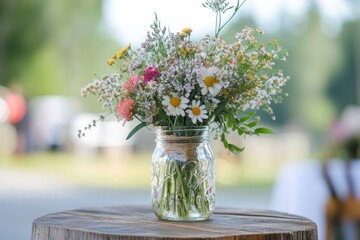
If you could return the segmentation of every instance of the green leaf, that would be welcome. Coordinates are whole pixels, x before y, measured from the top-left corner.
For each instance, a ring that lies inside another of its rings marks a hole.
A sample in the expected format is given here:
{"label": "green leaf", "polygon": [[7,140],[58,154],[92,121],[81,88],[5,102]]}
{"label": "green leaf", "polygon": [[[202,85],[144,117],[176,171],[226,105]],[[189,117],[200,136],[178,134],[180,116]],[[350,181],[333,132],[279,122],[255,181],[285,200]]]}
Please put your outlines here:
{"label": "green leaf", "polygon": [[248,124],[245,125],[250,128],[251,128],[255,127],[258,123],[258,121],[254,121]]}
{"label": "green leaf", "polygon": [[227,124],[229,127],[233,126],[233,121],[234,119],[232,115],[230,114],[229,113],[227,117],[228,119]]}
{"label": "green leaf", "polygon": [[243,151],[244,150],[244,146],[243,148],[240,148],[233,144],[228,144],[228,148],[232,153],[236,155]]}
{"label": "green leaf", "polygon": [[209,117],[210,120],[213,116],[217,116],[218,115],[224,110],[227,103],[227,101],[223,101],[225,102],[221,102],[214,111]]}
{"label": "green leaf", "polygon": [[222,133],[221,136],[221,141],[222,141],[225,148],[228,148],[228,143],[226,139],[226,137],[224,133]]}
{"label": "green leaf", "polygon": [[238,128],[237,131],[239,136],[243,135],[245,132],[243,128]]}
{"label": "green leaf", "polygon": [[126,139],[126,140],[130,139],[133,135],[141,129],[146,126],[146,123],[144,122],[142,122],[136,126],[128,135]]}
{"label": "green leaf", "polygon": [[255,116],[256,113],[254,112],[246,112],[247,116],[240,118],[241,123],[242,122],[245,122],[249,120],[250,119]]}
{"label": "green leaf", "polygon": [[273,131],[267,128],[258,128],[256,129],[255,129],[254,133],[257,134],[273,134]]}

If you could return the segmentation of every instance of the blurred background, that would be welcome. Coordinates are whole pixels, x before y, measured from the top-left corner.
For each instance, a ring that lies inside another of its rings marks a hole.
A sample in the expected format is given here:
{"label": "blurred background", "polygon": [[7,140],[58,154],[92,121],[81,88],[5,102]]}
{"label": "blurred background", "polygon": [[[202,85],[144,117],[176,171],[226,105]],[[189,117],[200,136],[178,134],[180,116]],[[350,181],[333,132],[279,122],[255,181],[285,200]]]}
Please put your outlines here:
{"label": "blurred background", "polygon": [[[155,145],[153,132],[144,129],[129,141],[124,141],[132,124],[123,127],[112,118],[88,132],[86,138],[78,139],[77,131],[92,121],[102,110],[94,98],[80,98],[80,89],[100,75],[112,70],[106,63],[107,58],[130,42],[135,49],[143,40],[156,12],[164,26],[169,26],[173,33],[189,26],[193,29],[193,41],[213,31],[212,13],[201,6],[202,1],[161,1],[80,0],[76,1],[32,0],[13,1],[0,0],[0,239],[30,239],[32,220],[48,213],[82,207],[127,204],[150,204],[150,177],[151,154]],[[248,0],[223,34],[227,40],[246,25],[263,28],[268,39],[276,38],[289,52],[288,61],[280,66],[286,74],[292,76],[285,89],[288,95],[281,104],[274,106],[276,121],[262,113],[262,124],[275,130],[275,135],[234,139],[247,147],[239,156],[229,155],[215,140],[212,144],[216,156],[217,206],[247,208],[266,208],[305,216],[318,223],[319,239],[325,239],[326,203],[330,196],[329,185],[324,179],[323,169],[325,164],[339,197],[347,197],[351,190],[348,186],[345,160],[358,158],[360,125],[360,0],[273,0]],[[349,175],[360,182],[360,167],[357,161],[352,161],[352,167]],[[345,227],[343,239],[354,239],[356,227]],[[359,191],[353,191],[358,198]]]}

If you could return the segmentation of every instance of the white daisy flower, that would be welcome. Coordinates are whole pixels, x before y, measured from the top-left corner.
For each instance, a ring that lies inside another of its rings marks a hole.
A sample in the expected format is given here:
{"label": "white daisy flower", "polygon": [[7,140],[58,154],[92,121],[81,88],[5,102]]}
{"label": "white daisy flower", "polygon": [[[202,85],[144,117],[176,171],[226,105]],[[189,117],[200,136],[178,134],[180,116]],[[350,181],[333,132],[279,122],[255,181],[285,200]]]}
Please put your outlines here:
{"label": "white daisy flower", "polygon": [[212,68],[205,69],[201,72],[201,76],[199,82],[199,84],[202,89],[201,88],[201,93],[202,95],[206,95],[208,92],[213,96],[217,95],[220,91],[222,87],[222,82],[217,78],[219,77],[215,75],[218,73],[218,69],[215,67],[210,67]]}
{"label": "white daisy flower", "polygon": [[200,101],[193,100],[191,105],[189,110],[188,108],[186,111],[194,124],[196,124],[197,121],[202,122],[203,122],[203,119],[207,119],[208,118],[207,114],[206,116],[207,112],[205,109],[205,106],[203,105],[200,106]]}
{"label": "white daisy flower", "polygon": [[162,103],[165,107],[166,105],[166,109],[165,109],[168,115],[173,115],[177,116],[178,115],[185,116],[184,108],[185,109],[189,106],[186,104],[190,101],[188,99],[184,97],[180,97],[174,94],[171,95],[173,96],[164,96]]}

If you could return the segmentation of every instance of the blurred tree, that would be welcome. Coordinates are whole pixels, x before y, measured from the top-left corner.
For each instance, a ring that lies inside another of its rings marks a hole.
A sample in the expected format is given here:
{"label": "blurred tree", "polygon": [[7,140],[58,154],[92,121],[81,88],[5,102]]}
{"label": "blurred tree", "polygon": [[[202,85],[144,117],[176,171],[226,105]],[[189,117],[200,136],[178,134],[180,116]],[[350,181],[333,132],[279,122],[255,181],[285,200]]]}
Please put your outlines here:
{"label": "blurred tree", "polygon": [[0,74],[1,84],[8,84],[12,81],[20,82],[24,87],[26,95],[30,96],[55,94],[78,95],[81,87],[94,78],[93,72],[104,72],[107,67],[106,58],[118,49],[118,44],[107,35],[101,21],[102,11],[102,1],[96,0],[63,1],[51,0],[16,1],[6,0],[1,3],[0,30],[1,34],[0,47],[1,52],[0,65]]}
{"label": "blurred tree", "polygon": [[356,84],[357,102],[360,106],[360,25],[360,1],[358,0],[347,0],[347,1],[351,6],[352,12],[355,20],[354,23],[355,27],[353,30],[353,40],[354,54],[355,74]]}
{"label": "blurred tree", "polygon": [[22,1],[2,0],[0,3],[0,85],[7,85],[17,74],[20,68],[22,68],[27,65],[33,54],[37,52],[44,42],[46,37],[45,34],[44,8],[42,6],[42,0]]}
{"label": "blurred tree", "polygon": [[333,119],[335,111],[326,91],[331,77],[340,67],[343,60],[340,44],[338,39],[329,37],[322,30],[320,17],[316,8],[312,8],[309,13],[307,30],[294,42],[294,48],[290,49],[290,59],[289,63],[291,79],[289,83],[291,87],[289,103],[291,114],[297,121],[308,129],[317,132],[321,132],[328,129]]}
{"label": "blurred tree", "polygon": [[360,105],[360,37],[355,36],[358,34],[360,27],[360,20],[356,20],[345,24],[339,38],[341,41],[341,45],[343,52],[344,56],[344,60],[342,64],[340,69],[331,77],[331,81],[328,87],[328,93],[333,103],[336,107],[338,114],[341,114],[345,107],[349,105]]}
{"label": "blurred tree", "polygon": [[347,3],[351,6],[350,8],[352,12],[353,20],[344,24],[340,37],[343,51],[345,56],[345,60],[340,70],[332,77],[332,81],[329,87],[329,94],[334,104],[337,108],[339,115],[347,105],[360,105],[360,0],[347,0]]}

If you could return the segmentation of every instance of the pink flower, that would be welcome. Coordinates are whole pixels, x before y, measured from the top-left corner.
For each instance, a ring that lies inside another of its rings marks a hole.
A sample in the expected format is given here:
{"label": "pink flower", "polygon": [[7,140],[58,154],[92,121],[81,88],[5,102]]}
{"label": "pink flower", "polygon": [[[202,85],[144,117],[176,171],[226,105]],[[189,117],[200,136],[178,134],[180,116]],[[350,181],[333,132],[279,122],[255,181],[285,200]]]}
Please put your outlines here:
{"label": "pink flower", "polygon": [[129,98],[126,98],[119,102],[117,112],[119,119],[122,120],[124,119],[128,121],[132,119],[133,114],[132,110],[133,110],[135,104],[134,100]]}
{"label": "pink flower", "polygon": [[135,75],[134,75],[130,77],[130,80],[125,83],[123,87],[129,91],[132,92],[134,87],[136,84],[140,79],[140,77]]}
{"label": "pink flower", "polygon": [[159,75],[158,69],[154,66],[149,66],[151,67],[146,68],[144,78],[145,82],[154,81],[156,81],[156,77],[160,76]]}

